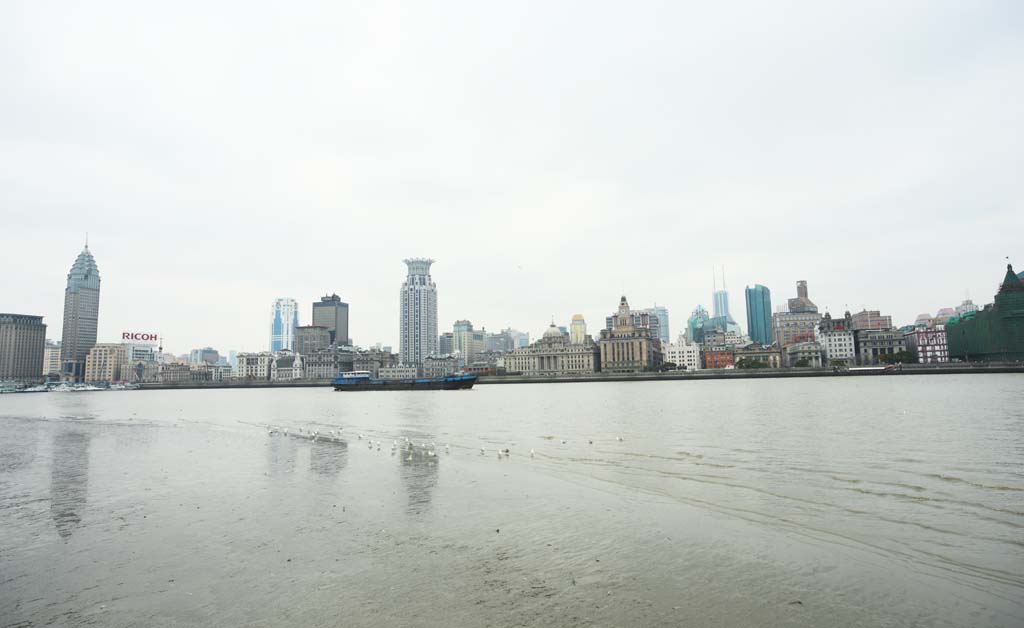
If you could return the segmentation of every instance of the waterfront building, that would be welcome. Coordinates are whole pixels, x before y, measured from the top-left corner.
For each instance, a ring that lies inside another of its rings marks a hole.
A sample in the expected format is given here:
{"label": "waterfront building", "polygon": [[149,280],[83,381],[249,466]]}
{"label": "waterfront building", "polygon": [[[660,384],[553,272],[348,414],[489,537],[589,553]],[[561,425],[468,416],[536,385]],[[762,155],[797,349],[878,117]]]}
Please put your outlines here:
{"label": "waterfront building", "polygon": [[129,357],[127,375],[123,378],[130,383],[143,383],[156,382],[160,381],[160,369],[161,365],[155,360],[133,360]]}
{"label": "waterfront building", "polygon": [[188,362],[190,364],[199,364],[203,363],[208,364],[216,364],[220,359],[219,352],[211,347],[206,347],[198,349],[194,349],[190,351]]}
{"label": "waterfront building", "polygon": [[270,377],[271,381],[287,381],[300,379],[303,377],[302,356],[293,352],[285,350],[275,357],[271,364],[271,370]]}
{"label": "waterfront building", "polygon": [[852,327],[854,331],[869,330],[888,330],[893,328],[891,317],[888,315],[882,316],[878,310],[867,310],[866,309],[852,315]]}
{"label": "waterfront building", "polygon": [[826,313],[816,329],[815,339],[822,347],[824,364],[829,365],[853,365],[856,360],[856,349],[855,336],[852,326],[852,315],[847,311],[843,318],[832,319],[830,313]]}
{"label": "waterfront building", "polygon": [[949,363],[949,354],[947,338],[947,333],[944,328],[925,327],[915,329],[905,334],[906,346],[908,351],[914,355],[918,363]]}
{"label": "waterfront building", "polygon": [[575,314],[572,319],[570,326],[570,342],[577,345],[584,344],[587,335],[586,332],[586,323],[584,317],[580,314]]}
{"label": "waterfront building", "polygon": [[735,363],[735,354],[733,350],[725,347],[715,347],[711,348],[704,348],[701,353],[704,369],[718,369],[734,367]]}
{"label": "waterfront building", "polygon": [[946,326],[949,357],[965,361],[1024,361],[1024,284],[1008,263],[1006,274],[993,303],[976,312],[968,313],[962,317],[950,319]]}
{"label": "waterfront building", "polygon": [[751,344],[744,347],[737,348],[733,350],[734,359],[737,367],[741,366],[741,360],[748,363],[755,362],[762,364],[765,368],[781,368],[782,361],[780,352],[778,348],[771,346],[766,346],[755,344]]}
{"label": "waterfront building", "polygon": [[731,349],[744,346],[751,344],[750,338],[741,334],[737,331],[714,328],[704,330],[702,337],[701,346],[706,349],[714,347],[719,348]]}
{"label": "waterfront building", "polygon": [[293,350],[295,330],[299,323],[299,312],[298,303],[292,298],[283,297],[275,299],[272,307],[271,320],[270,351],[275,352],[286,350]]}
{"label": "waterfront building", "polygon": [[120,343],[97,343],[88,352],[85,364],[84,381],[90,383],[109,383],[126,381],[130,379],[128,354],[124,345]]}
{"label": "waterfront building", "polygon": [[36,382],[42,379],[42,375],[46,342],[46,327],[41,316],[0,313],[0,381]]}
{"label": "waterfront building", "polygon": [[43,375],[47,377],[59,377],[61,370],[61,341],[46,340],[44,348],[43,365]]}
{"label": "waterfront building", "polygon": [[63,316],[62,343],[62,378],[71,381],[79,382],[84,380],[86,358],[91,348],[96,344],[100,290],[100,275],[94,258],[87,244],[76,259],[67,276]]}
{"label": "waterfront building", "polygon": [[332,379],[340,373],[356,370],[372,370],[359,368],[356,364],[356,357],[359,353],[354,347],[347,345],[329,345],[328,347],[317,349],[310,353],[302,355],[302,367],[304,377],[308,379]]}
{"label": "waterfront building", "polygon": [[690,371],[698,370],[702,367],[701,352],[700,345],[694,343],[688,342],[684,333],[679,335],[676,343],[670,343],[664,346],[664,363],[673,363],[680,369],[684,369]]}
{"label": "waterfront building", "polygon": [[401,288],[400,301],[400,362],[406,366],[420,366],[426,356],[438,354],[437,309],[437,288],[430,275],[430,267],[435,260],[422,258],[403,259],[408,271],[407,277]]}
{"label": "waterfront building", "polygon": [[775,312],[773,316],[773,333],[776,343],[781,347],[785,347],[791,344],[813,341],[815,337],[816,328],[820,321],[821,317],[817,312]]}
{"label": "waterfront building", "polygon": [[364,371],[368,371],[376,376],[381,368],[393,368],[399,365],[398,356],[388,351],[374,348],[367,350],[360,350],[354,354],[354,360],[351,370]]}
{"label": "waterfront building", "polygon": [[398,366],[394,367],[379,368],[378,378],[382,379],[409,379],[419,377],[419,371],[418,367],[412,366]]}
{"label": "waterfront building", "polygon": [[783,350],[784,359],[786,367],[803,367],[820,368],[823,364],[822,360],[823,352],[821,344],[815,341],[809,341],[807,342],[800,342],[788,345]]}
{"label": "waterfront building", "polygon": [[935,319],[930,314],[926,313],[922,313],[917,316],[915,320],[914,327],[922,329],[928,329],[934,327],[935,323]]}
{"label": "waterfront building", "polygon": [[193,381],[193,372],[190,365],[182,363],[167,363],[161,365],[158,374],[158,380],[162,383],[180,383]]}
{"label": "waterfront building", "polygon": [[662,345],[667,345],[670,341],[669,316],[667,308],[663,306],[655,306],[644,310],[650,315],[656,317],[658,325],[658,337]]}
{"label": "waterfront building", "polygon": [[326,328],[329,335],[329,344],[348,345],[352,344],[349,335],[349,305],[341,300],[337,293],[321,297],[320,302],[314,302],[312,309],[312,325]]}
{"label": "waterfront building", "polygon": [[303,356],[311,354],[316,351],[329,347],[331,343],[331,335],[329,329],[325,326],[315,324],[307,326],[300,326],[295,329],[295,336],[294,351]]}
{"label": "waterfront building", "polygon": [[[661,323],[657,313],[650,309],[645,310],[631,310],[629,314],[631,318],[631,323],[634,328],[642,328],[650,330],[650,335],[652,339],[657,340],[660,345],[661,339]],[[616,313],[606,317],[605,322],[605,329],[611,331],[619,314]]]}
{"label": "waterfront building", "polygon": [[271,352],[260,352],[256,353],[238,353],[236,357],[237,363],[234,371],[236,379],[255,380],[260,380],[265,381],[270,379],[272,363],[275,358],[275,354]]}
{"label": "waterfront building", "polygon": [[[559,375],[593,373],[600,369],[600,359],[597,347],[590,338],[585,338],[583,343],[576,344],[572,343],[569,336],[552,323],[539,340],[527,347],[517,349],[503,357],[505,372],[527,375]],[[496,364],[478,364],[474,366],[496,368]]]}
{"label": "waterfront building", "polygon": [[809,299],[807,281],[805,280],[799,280],[797,283],[797,297],[788,299],[788,310],[792,313],[817,313],[819,308]]}
{"label": "waterfront building", "polygon": [[442,377],[454,374],[458,369],[457,359],[451,355],[446,355],[442,356],[429,356],[424,359],[423,372],[423,377]]}
{"label": "waterfront building", "polygon": [[861,365],[875,365],[894,360],[896,355],[907,350],[906,340],[903,333],[890,327],[885,329],[863,329],[855,331],[857,363]]}
{"label": "waterfront building", "polygon": [[639,372],[656,368],[662,364],[662,350],[656,332],[649,327],[634,325],[634,313],[630,310],[626,297],[622,295],[618,312],[613,322],[612,329],[602,330],[599,343],[600,357],[599,367],[601,371],[610,373]]}
{"label": "waterfront building", "polygon": [[754,287],[746,287],[745,294],[747,321],[747,328],[749,336],[754,343],[764,346],[770,345],[774,342],[772,319],[771,300],[770,289],[757,283]]}

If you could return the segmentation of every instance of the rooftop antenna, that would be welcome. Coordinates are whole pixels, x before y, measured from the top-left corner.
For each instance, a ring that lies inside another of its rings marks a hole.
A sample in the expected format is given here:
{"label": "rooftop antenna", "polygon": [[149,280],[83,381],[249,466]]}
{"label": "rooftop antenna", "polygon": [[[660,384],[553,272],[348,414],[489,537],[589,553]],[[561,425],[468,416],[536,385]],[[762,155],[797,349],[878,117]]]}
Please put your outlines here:
{"label": "rooftop antenna", "polygon": [[713,291],[717,293],[717,277],[713,269],[712,268],[713,272]]}
{"label": "rooftop antenna", "polygon": [[85,237],[85,248],[88,249],[88,232],[86,232]]}
{"label": "rooftop antenna", "polygon": [[724,263],[722,267],[723,279],[723,291],[727,289],[726,286],[725,272]]}

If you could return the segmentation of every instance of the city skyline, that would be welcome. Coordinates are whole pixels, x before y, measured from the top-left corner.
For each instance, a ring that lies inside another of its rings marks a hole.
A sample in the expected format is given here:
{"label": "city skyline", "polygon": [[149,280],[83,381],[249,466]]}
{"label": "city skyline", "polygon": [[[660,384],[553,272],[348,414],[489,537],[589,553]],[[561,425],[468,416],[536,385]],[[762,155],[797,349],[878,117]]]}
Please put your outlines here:
{"label": "city skyline", "polygon": [[[971,298],[980,305],[992,299],[991,268],[1006,257],[1023,266],[1024,190],[1019,174],[1024,134],[1017,106],[1024,94],[1022,11],[1013,3],[812,3],[779,19],[774,6],[658,5],[625,13],[609,4],[514,5],[495,21],[474,4],[350,6],[314,2],[289,10],[286,28],[277,12],[261,6],[184,7],[169,13],[114,3],[69,7],[16,2],[1,9],[11,63],[0,66],[0,78],[13,96],[0,102],[0,205],[6,212],[0,243],[7,266],[3,310],[43,316],[52,340],[60,339],[63,276],[86,231],[105,274],[98,341],[116,341],[124,329],[157,330],[176,354],[207,345],[255,351],[265,345],[266,305],[282,294],[298,299],[304,324],[312,302],[333,291],[352,306],[349,332],[356,344],[399,344],[394,292],[405,256],[435,256],[441,329],[462,318],[494,330],[512,326],[540,339],[553,313],[561,326],[580,312],[595,330],[622,293],[637,307],[665,305],[674,337],[696,304],[712,309],[709,267],[727,266],[733,318],[746,327],[740,286],[765,284],[781,302],[805,278],[821,311],[879,309],[902,323]],[[582,11],[589,28],[572,28]]]}

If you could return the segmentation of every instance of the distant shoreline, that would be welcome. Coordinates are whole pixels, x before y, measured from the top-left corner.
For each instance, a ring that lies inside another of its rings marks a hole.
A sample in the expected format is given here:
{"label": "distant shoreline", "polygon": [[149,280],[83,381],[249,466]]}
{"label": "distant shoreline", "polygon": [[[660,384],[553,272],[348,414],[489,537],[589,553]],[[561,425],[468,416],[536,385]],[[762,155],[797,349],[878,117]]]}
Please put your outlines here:
{"label": "distant shoreline", "polygon": [[[903,365],[902,370],[891,370],[855,371],[843,370],[835,371],[831,368],[747,369],[712,369],[693,371],[676,371],[661,373],[614,374],[598,373],[588,375],[534,376],[507,375],[501,376],[480,376],[476,385],[608,382],[665,381],[688,381],[730,379],[764,379],[785,378],[923,375],[1018,373],[1024,373],[1024,364],[950,364],[946,365]],[[272,388],[303,388],[330,387],[332,380],[294,380],[290,381],[242,381],[159,383],[140,384],[138,390],[229,389]]]}

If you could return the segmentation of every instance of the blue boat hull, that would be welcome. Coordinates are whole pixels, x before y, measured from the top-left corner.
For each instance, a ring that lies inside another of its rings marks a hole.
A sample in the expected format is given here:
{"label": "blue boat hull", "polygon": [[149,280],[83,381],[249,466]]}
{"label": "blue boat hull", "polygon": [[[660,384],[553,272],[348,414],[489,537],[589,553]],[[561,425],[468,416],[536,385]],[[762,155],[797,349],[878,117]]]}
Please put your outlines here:
{"label": "blue boat hull", "polygon": [[465,376],[451,376],[436,378],[418,378],[389,380],[385,379],[361,378],[336,378],[333,383],[334,389],[338,391],[394,390],[448,390],[471,389],[477,378],[474,374]]}

